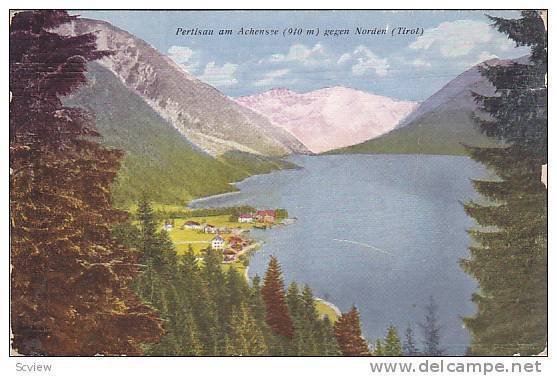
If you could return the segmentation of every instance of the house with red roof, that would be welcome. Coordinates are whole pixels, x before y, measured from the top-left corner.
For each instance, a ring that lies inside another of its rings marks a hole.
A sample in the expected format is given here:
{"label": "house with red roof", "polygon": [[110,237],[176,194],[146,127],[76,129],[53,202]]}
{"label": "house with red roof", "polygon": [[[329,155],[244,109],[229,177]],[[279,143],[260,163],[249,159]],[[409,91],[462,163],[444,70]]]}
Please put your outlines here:
{"label": "house with red roof", "polygon": [[244,214],[240,214],[238,217],[238,222],[241,223],[249,223],[253,222],[254,219],[252,214],[250,213],[246,213]]}
{"label": "house with red roof", "polygon": [[258,221],[268,223],[272,223],[275,221],[276,215],[275,210],[258,210],[255,216],[255,217]]}

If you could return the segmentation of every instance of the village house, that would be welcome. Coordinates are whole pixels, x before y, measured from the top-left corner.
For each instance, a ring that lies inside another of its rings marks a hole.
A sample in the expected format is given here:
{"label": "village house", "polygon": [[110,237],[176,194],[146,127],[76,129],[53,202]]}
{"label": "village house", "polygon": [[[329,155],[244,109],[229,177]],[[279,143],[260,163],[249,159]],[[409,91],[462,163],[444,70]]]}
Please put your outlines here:
{"label": "village house", "polygon": [[241,223],[249,223],[253,222],[253,215],[251,214],[240,214],[238,218],[238,222]]}
{"label": "village house", "polygon": [[275,221],[275,210],[258,210],[255,217],[259,222],[272,223]]}
{"label": "village house", "polygon": [[204,233],[208,233],[212,234],[217,233],[217,229],[212,225],[208,224],[206,225],[205,225],[203,229]]}
{"label": "village house", "polygon": [[182,229],[199,230],[203,229],[203,227],[199,222],[188,220],[190,221],[186,221],[182,226]]}
{"label": "village house", "polygon": [[237,253],[234,249],[228,248],[223,251],[224,258],[224,262],[232,262],[236,260],[237,258]]}
{"label": "village house", "polygon": [[229,236],[228,242],[229,246],[234,250],[239,251],[241,251],[244,246],[247,245],[247,241],[240,237],[236,236],[231,236],[230,238]]}
{"label": "village house", "polygon": [[229,242],[229,244],[242,243],[245,241],[240,237],[236,236],[230,236],[228,240]]}
{"label": "village house", "polygon": [[225,248],[225,240],[221,237],[217,235],[217,236],[212,239],[211,242],[211,248],[215,250],[221,250]]}

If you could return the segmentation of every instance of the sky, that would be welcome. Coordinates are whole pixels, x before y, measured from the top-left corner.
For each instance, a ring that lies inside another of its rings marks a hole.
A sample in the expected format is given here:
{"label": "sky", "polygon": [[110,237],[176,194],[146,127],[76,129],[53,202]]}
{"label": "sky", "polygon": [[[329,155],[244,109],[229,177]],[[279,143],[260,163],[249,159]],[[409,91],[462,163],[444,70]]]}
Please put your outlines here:
{"label": "sky", "polygon": [[[519,12],[515,11],[75,11],[74,14],[106,21],[139,37],[170,57],[187,71],[231,97],[250,95],[274,88],[286,88],[300,93],[340,85],[402,100],[422,101],[428,98],[454,77],[478,63],[491,58],[514,58],[528,54],[528,47],[517,47],[506,36],[492,28],[486,14],[508,18],[519,18]],[[239,28],[246,28],[279,30],[278,35],[237,35]],[[194,28],[215,30],[213,35],[175,35],[178,28],[185,30]],[[387,29],[387,35],[355,35],[356,26],[363,29]],[[399,27],[418,30],[418,34],[390,34]],[[325,30],[347,30],[350,35],[325,35]],[[302,29],[302,35],[282,35],[289,30]],[[234,35],[218,36],[220,29],[231,29]],[[314,35],[307,35],[308,28],[314,30]]]}

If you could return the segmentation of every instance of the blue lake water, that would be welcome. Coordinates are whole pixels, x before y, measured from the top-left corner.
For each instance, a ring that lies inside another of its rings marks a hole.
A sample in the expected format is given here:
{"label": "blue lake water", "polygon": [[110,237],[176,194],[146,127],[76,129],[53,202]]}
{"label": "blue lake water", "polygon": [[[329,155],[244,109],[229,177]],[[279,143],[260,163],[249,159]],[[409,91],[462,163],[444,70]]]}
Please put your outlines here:
{"label": "blue lake water", "polygon": [[290,216],[298,218],[294,224],[269,230],[253,230],[252,236],[264,242],[262,248],[250,260],[249,276],[264,274],[270,255],[275,255],[281,263],[286,283],[293,281],[311,286],[316,296],[329,300],[345,312],[354,304],[360,311],[364,335],[370,340],[385,336],[389,324],[397,325],[401,337],[408,323],[413,326],[418,342],[422,340],[418,323],[423,320],[424,308],[431,294],[439,306],[443,346],[449,354],[464,354],[470,338],[459,317],[474,314],[475,305],[469,300],[477,285],[458,265],[459,258],[467,257],[469,240],[466,230],[474,224],[464,213],[461,202],[477,197],[469,179],[485,177],[485,172],[482,166],[465,157],[414,155],[336,155],[332,156],[295,156],[291,160],[304,168],[297,170],[278,171],[270,174],[251,177],[237,184],[241,192],[195,201],[191,207],[211,207],[247,204],[260,208],[286,208]]}

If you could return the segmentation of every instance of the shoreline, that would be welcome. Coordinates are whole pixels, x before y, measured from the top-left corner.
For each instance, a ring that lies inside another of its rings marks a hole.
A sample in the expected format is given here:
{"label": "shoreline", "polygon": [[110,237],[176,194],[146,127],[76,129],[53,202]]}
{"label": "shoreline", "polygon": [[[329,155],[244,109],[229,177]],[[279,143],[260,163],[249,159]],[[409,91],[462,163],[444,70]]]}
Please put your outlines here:
{"label": "shoreline", "polygon": [[[259,242],[254,240],[255,239],[249,238],[254,241],[253,243],[245,247],[240,251],[236,253],[236,257],[238,257],[233,261],[224,261],[223,264],[234,264],[234,262],[238,261],[240,256],[242,256],[247,253],[258,250],[261,246],[263,244]],[[247,273],[245,276],[249,283],[249,279],[247,277]],[[250,266],[246,266],[246,271],[249,267]]]}
{"label": "shoreline", "polygon": [[[274,172],[284,170],[282,169],[278,169],[265,174],[257,174],[249,176],[244,179],[237,182],[228,183],[238,189],[237,191],[229,192],[198,198],[191,201],[186,205],[187,208],[196,209],[191,207],[191,205],[214,199],[236,195],[242,192],[236,185],[237,184],[257,176],[264,175]],[[317,303],[323,304],[332,310],[338,318],[342,315],[341,311],[334,303],[318,297],[314,297],[314,301]],[[257,241],[255,243],[249,246],[244,250],[241,251],[241,255],[249,251],[260,249],[263,244]],[[248,284],[251,284],[251,279],[249,276],[249,265],[246,265],[244,272],[244,277]],[[293,222],[280,223],[276,225],[287,226],[296,222],[297,218],[286,218],[291,220]],[[304,167],[298,166],[298,168],[292,168],[295,169],[301,169]]]}
{"label": "shoreline", "polygon": [[[193,204],[200,203],[209,200],[217,198],[226,197],[234,195],[241,193],[239,189],[238,190],[230,192],[221,193],[219,194],[213,195],[197,198],[189,202],[186,206],[186,208],[191,209],[201,209],[199,208],[194,208],[190,206]],[[237,184],[235,183],[229,183],[232,184]]]}
{"label": "shoreline", "polygon": [[[338,319],[342,314],[341,310],[336,306],[336,305],[331,302],[324,299],[318,297],[314,297],[314,302],[323,304],[333,310],[337,317]],[[245,267],[244,273],[244,277],[248,283],[249,284],[251,284],[251,279],[249,276],[249,265]]]}
{"label": "shoreline", "polygon": [[305,154],[292,154],[286,157],[281,158],[295,165],[295,167],[284,168],[280,168],[274,169],[268,172],[258,173],[248,176],[238,181],[232,182],[227,183],[236,189],[235,191],[228,192],[196,198],[187,203],[185,206],[190,209],[198,209],[196,208],[192,208],[191,205],[208,200],[217,198],[226,197],[232,195],[241,193],[240,187],[238,188],[237,184],[242,183],[252,178],[262,176],[281,171],[294,170],[299,170],[305,168],[302,166],[300,166],[288,160],[290,157],[298,155],[307,155]]}

